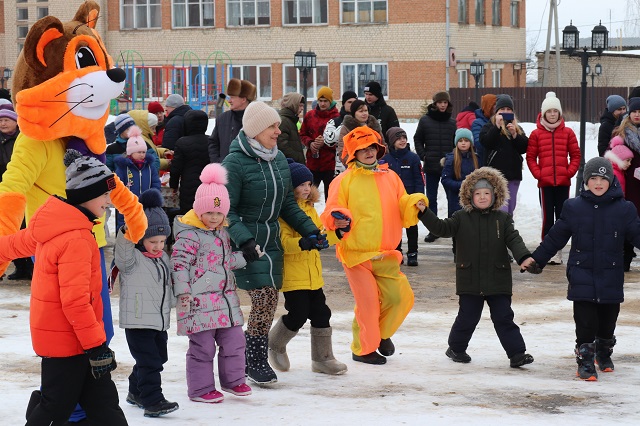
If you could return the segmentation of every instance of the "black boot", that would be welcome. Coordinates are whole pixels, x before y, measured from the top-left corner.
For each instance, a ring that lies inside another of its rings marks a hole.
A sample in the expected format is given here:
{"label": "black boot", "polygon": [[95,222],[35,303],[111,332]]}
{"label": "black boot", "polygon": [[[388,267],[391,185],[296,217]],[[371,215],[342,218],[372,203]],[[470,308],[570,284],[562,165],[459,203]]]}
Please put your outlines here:
{"label": "black boot", "polygon": [[527,364],[531,364],[534,360],[534,358],[529,354],[522,352],[524,353],[521,353],[517,354],[510,358],[510,367],[515,368],[517,368]]}
{"label": "black boot", "polygon": [[390,356],[394,354],[395,352],[395,346],[389,337],[386,339],[381,339],[378,350],[379,353],[384,356]]}
{"label": "black boot", "polygon": [[164,399],[159,402],[151,406],[145,407],[144,412],[144,417],[157,417],[168,414],[175,411],[179,409],[179,406],[177,402],[171,402]]}
{"label": "black boot", "polygon": [[14,260],[15,270],[12,274],[8,275],[8,280],[31,280],[33,271],[33,264],[30,258],[20,258]]}
{"label": "black boot", "polygon": [[364,355],[360,355],[352,354],[352,360],[368,364],[379,365],[386,364],[386,358],[374,351],[374,352]]}
{"label": "black boot", "polygon": [[467,363],[471,362],[471,357],[465,352],[467,351],[457,352],[454,351],[449,347],[445,353],[447,357],[449,357],[452,361],[460,363]]}
{"label": "black boot", "polygon": [[40,402],[42,395],[40,390],[34,390],[31,395],[27,406],[26,413],[26,419],[28,420],[31,415],[31,414],[35,408]]}
{"label": "black boot", "polygon": [[594,365],[595,349],[596,344],[594,343],[585,343],[580,345],[578,348],[577,344],[575,349],[576,361],[578,365],[577,376],[581,379],[587,381],[597,381],[597,372]]}
{"label": "black boot", "polygon": [[267,361],[268,357],[268,336],[252,336],[245,333],[246,339],[246,368],[245,370],[247,378],[259,385],[273,383],[277,382],[277,376]]}
{"label": "black boot", "polygon": [[604,339],[597,337],[595,342],[596,346],[596,362],[599,368],[603,372],[614,372],[614,365],[611,359],[611,356],[613,352],[613,348],[616,343],[616,339],[614,335],[611,339]]}

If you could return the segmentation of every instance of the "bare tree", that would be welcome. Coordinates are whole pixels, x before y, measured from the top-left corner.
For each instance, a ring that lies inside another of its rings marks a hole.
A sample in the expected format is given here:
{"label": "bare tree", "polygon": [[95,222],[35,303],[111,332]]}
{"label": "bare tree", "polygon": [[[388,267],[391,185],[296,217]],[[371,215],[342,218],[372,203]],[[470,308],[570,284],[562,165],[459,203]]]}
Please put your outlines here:
{"label": "bare tree", "polygon": [[624,36],[629,37],[640,36],[640,0],[626,0],[626,9],[624,27]]}

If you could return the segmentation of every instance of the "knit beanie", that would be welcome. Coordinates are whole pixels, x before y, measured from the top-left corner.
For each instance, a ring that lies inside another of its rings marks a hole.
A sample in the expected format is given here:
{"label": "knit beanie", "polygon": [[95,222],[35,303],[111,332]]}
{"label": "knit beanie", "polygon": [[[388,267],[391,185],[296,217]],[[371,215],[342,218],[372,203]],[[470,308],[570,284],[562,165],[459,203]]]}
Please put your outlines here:
{"label": "knit beanie", "polygon": [[622,96],[616,95],[611,95],[607,97],[606,102],[607,106],[607,110],[611,113],[620,108],[626,106],[626,102],[624,98]]}
{"label": "knit beanie", "polygon": [[153,113],[149,112],[147,121],[150,128],[154,126],[157,126],[158,122],[158,117]]}
{"label": "knit beanie", "polygon": [[135,125],[130,128],[129,132],[129,136],[126,147],[126,155],[129,156],[137,152],[147,151],[147,148],[145,140],[142,137],[141,129]]}
{"label": "knit beanie", "polygon": [[160,102],[155,101],[148,104],[148,111],[153,114],[160,113],[165,111],[164,108]]}
{"label": "knit beanie", "polygon": [[391,149],[395,149],[394,145],[397,140],[404,136],[406,138],[407,138],[407,134],[405,130],[400,127],[392,127],[387,130],[386,135],[387,141],[388,139],[389,146]]}
{"label": "knit beanie", "polygon": [[514,106],[512,98],[507,94],[498,94],[496,100],[496,108],[495,106],[496,111],[500,110],[502,108],[507,107],[512,109],[513,111],[514,107]]}
{"label": "knit beanie", "polygon": [[343,104],[349,100],[352,99],[358,99],[358,95],[353,91],[345,91],[342,95],[341,101],[342,103]]}
{"label": "knit beanie", "polygon": [[12,102],[10,100],[0,97],[0,105],[9,105],[13,106]]}
{"label": "knit beanie", "polygon": [[[487,179],[479,179],[474,186],[473,191],[474,192],[479,189],[489,189],[492,197],[490,207],[491,205],[492,207],[495,202],[495,189]],[[471,197],[473,207],[477,207],[473,202],[473,197]]]}
{"label": "knit beanie", "polygon": [[365,101],[358,99],[351,104],[350,111],[350,115],[355,118],[355,114],[358,109],[363,105],[368,107]]}
{"label": "knit beanie", "polygon": [[215,163],[207,165],[203,170],[200,176],[201,184],[196,191],[195,198],[193,205],[193,209],[199,219],[204,213],[211,212],[221,212],[225,217],[229,214],[230,202],[228,192],[225,186],[227,183],[227,171],[221,164]]}
{"label": "knit beanie", "polygon": [[66,196],[69,204],[76,205],[92,200],[114,189],[116,185],[116,181],[113,173],[106,165],[95,158],[82,155],[79,151],[70,149],[66,151],[63,161],[66,167]]}
{"label": "knit beanie", "polygon": [[263,102],[257,101],[259,102],[251,102],[245,110],[242,120],[243,129],[245,134],[250,138],[255,138],[260,133],[275,123],[281,124],[281,118],[277,111]]}
{"label": "knit beanie", "polygon": [[562,117],[562,110],[560,100],[556,96],[555,92],[549,91],[551,92],[547,92],[546,97],[541,106],[541,112],[543,117],[546,112],[551,109],[557,109]]}
{"label": "knit beanie", "polygon": [[433,95],[432,99],[434,103],[436,103],[440,101],[446,101],[450,103],[451,101],[449,93],[445,91],[441,91]]}
{"label": "knit beanie", "polygon": [[291,175],[291,179],[293,188],[295,188],[302,184],[306,182],[313,182],[313,176],[310,170],[303,164],[295,162],[292,158],[287,158],[289,165]]}
{"label": "knit beanie", "polygon": [[496,95],[492,94],[487,94],[481,97],[481,108],[484,115],[484,116],[488,118],[492,116],[494,106],[496,105],[497,97]]}
{"label": "knit beanie", "polygon": [[640,110],[640,97],[634,97],[629,99],[628,107],[628,111],[630,112]]}
{"label": "knit beanie", "polygon": [[633,158],[634,156],[633,152],[626,146],[623,139],[619,136],[615,136],[610,142],[610,148],[613,153],[622,161]]}
{"label": "knit beanie", "polygon": [[135,122],[129,114],[124,113],[117,116],[114,121],[115,131],[114,131],[116,135],[119,135],[135,124]]}
{"label": "knit beanie", "polygon": [[459,140],[464,138],[469,140],[471,142],[471,146],[475,145],[474,144],[474,140],[473,133],[468,129],[464,128],[460,128],[456,130],[454,140],[454,147],[456,146]]}
{"label": "knit beanie", "polygon": [[330,101],[331,102],[333,102],[333,90],[328,87],[324,87],[320,88],[317,94],[317,99],[324,98]]}
{"label": "knit beanie", "polygon": [[374,81],[369,81],[365,86],[363,91],[365,92],[369,92],[375,96],[379,99],[383,98],[383,95],[381,86],[378,82]]}
{"label": "knit beanie", "polygon": [[591,177],[599,176],[605,178],[612,185],[614,175],[613,174],[613,169],[612,165],[610,161],[604,158],[600,157],[594,157],[586,163],[584,170],[584,175],[583,179],[585,186]]}
{"label": "knit beanie", "polygon": [[171,234],[171,229],[169,219],[163,208],[163,198],[161,192],[155,188],[150,188],[142,193],[139,198],[139,202],[142,204],[144,212],[147,218],[148,226],[144,235],[143,239],[150,238],[161,235],[167,237]]}
{"label": "knit beanie", "polygon": [[168,107],[176,108],[181,106],[184,105],[184,98],[180,95],[176,94],[172,94],[167,97],[167,98],[165,102],[165,106]]}
{"label": "knit beanie", "polygon": [[12,104],[11,103],[7,104],[0,105],[0,118],[7,118],[17,122],[17,115],[13,108]]}

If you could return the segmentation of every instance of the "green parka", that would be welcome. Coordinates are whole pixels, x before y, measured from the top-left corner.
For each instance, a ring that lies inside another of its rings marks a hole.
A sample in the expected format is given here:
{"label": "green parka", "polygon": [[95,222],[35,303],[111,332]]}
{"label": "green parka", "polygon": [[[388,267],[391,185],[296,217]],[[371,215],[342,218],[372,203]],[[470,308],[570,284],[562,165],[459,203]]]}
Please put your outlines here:
{"label": "green parka", "polygon": [[230,145],[230,151],[222,163],[228,171],[228,182],[226,186],[229,193],[230,209],[227,218],[229,224],[228,231],[235,246],[238,247],[253,238],[265,253],[260,259],[235,272],[238,287],[247,290],[271,286],[279,289],[282,285],[283,261],[283,249],[280,240],[280,226],[277,218],[281,217],[299,233],[306,236],[318,229],[312,221],[300,208],[295,200],[288,163],[284,155],[279,150],[273,161],[266,161],[257,155],[251,146],[243,129]]}

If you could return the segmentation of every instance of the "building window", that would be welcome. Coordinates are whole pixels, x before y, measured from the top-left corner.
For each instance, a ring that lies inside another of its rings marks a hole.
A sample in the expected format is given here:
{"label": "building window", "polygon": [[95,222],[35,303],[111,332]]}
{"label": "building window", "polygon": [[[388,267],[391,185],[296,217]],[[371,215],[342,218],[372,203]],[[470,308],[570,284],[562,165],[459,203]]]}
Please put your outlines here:
{"label": "building window", "polygon": [[172,5],[173,5],[172,18],[174,28],[199,27],[214,27],[214,0],[173,0]]}
{"label": "building window", "polygon": [[494,69],[496,70],[492,70],[492,87],[498,88],[501,87],[501,70],[499,69]]}
{"label": "building window", "polygon": [[161,0],[121,0],[121,29],[138,29],[161,28]]}
{"label": "building window", "polygon": [[341,71],[342,93],[349,90],[356,92],[360,98],[364,95],[364,88],[369,81],[377,81],[381,86],[383,95],[388,97],[388,65],[385,63],[359,63],[355,64],[342,64]]}
{"label": "building window", "polygon": [[468,0],[458,0],[458,23],[461,24],[467,24],[469,23],[468,16]]}
{"label": "building window", "polygon": [[17,52],[18,54],[22,51],[24,47],[24,43],[18,43],[17,48]]}
{"label": "building window", "polygon": [[484,0],[476,0],[475,3],[475,21],[477,25],[485,25],[485,4]]}
{"label": "building window", "polygon": [[387,0],[341,0],[342,4],[341,11],[342,16],[341,23],[346,24],[355,23],[359,24],[378,23],[387,23]]}
{"label": "building window", "polygon": [[511,26],[514,27],[519,27],[519,11],[520,1],[518,0],[511,0],[510,8],[511,22]]}
{"label": "building window", "polygon": [[26,36],[28,32],[29,27],[24,25],[20,25],[22,26],[17,26],[17,36],[19,39],[23,39],[27,37]]}
{"label": "building window", "polygon": [[502,5],[501,4],[501,0],[492,0],[492,25],[496,26],[500,26],[501,24],[501,9]]}
{"label": "building window", "polygon": [[296,92],[302,94],[308,100],[315,100],[319,89],[324,86],[329,86],[328,75],[328,65],[317,65],[316,68],[310,71],[307,78],[307,94],[303,93],[304,84],[303,75],[297,68],[290,64],[291,65],[284,65],[283,74],[283,81],[284,93]]}
{"label": "building window", "polygon": [[18,8],[17,11],[17,20],[28,20],[28,9],[26,8]]}
{"label": "building window", "polygon": [[49,15],[49,12],[48,7],[38,7],[37,10],[37,19],[40,19],[45,17]]}
{"label": "building window", "polygon": [[283,21],[285,25],[321,24],[325,24],[328,23],[327,12],[327,0],[283,0]]}
{"label": "building window", "polygon": [[466,70],[459,70],[458,73],[458,87],[461,88],[467,88],[468,86],[468,71]]}
{"label": "building window", "polygon": [[37,0],[37,2],[46,2],[49,0]]}
{"label": "building window", "polygon": [[270,25],[270,9],[269,0],[227,0],[227,26],[245,26]]}
{"label": "building window", "polygon": [[270,65],[247,66],[239,65],[234,65],[229,67],[229,79],[234,78],[248,80],[256,86],[257,92],[257,96],[259,100],[271,100],[272,96],[271,67]]}
{"label": "building window", "polygon": [[28,1],[26,0],[16,0],[16,3],[25,3]]}

